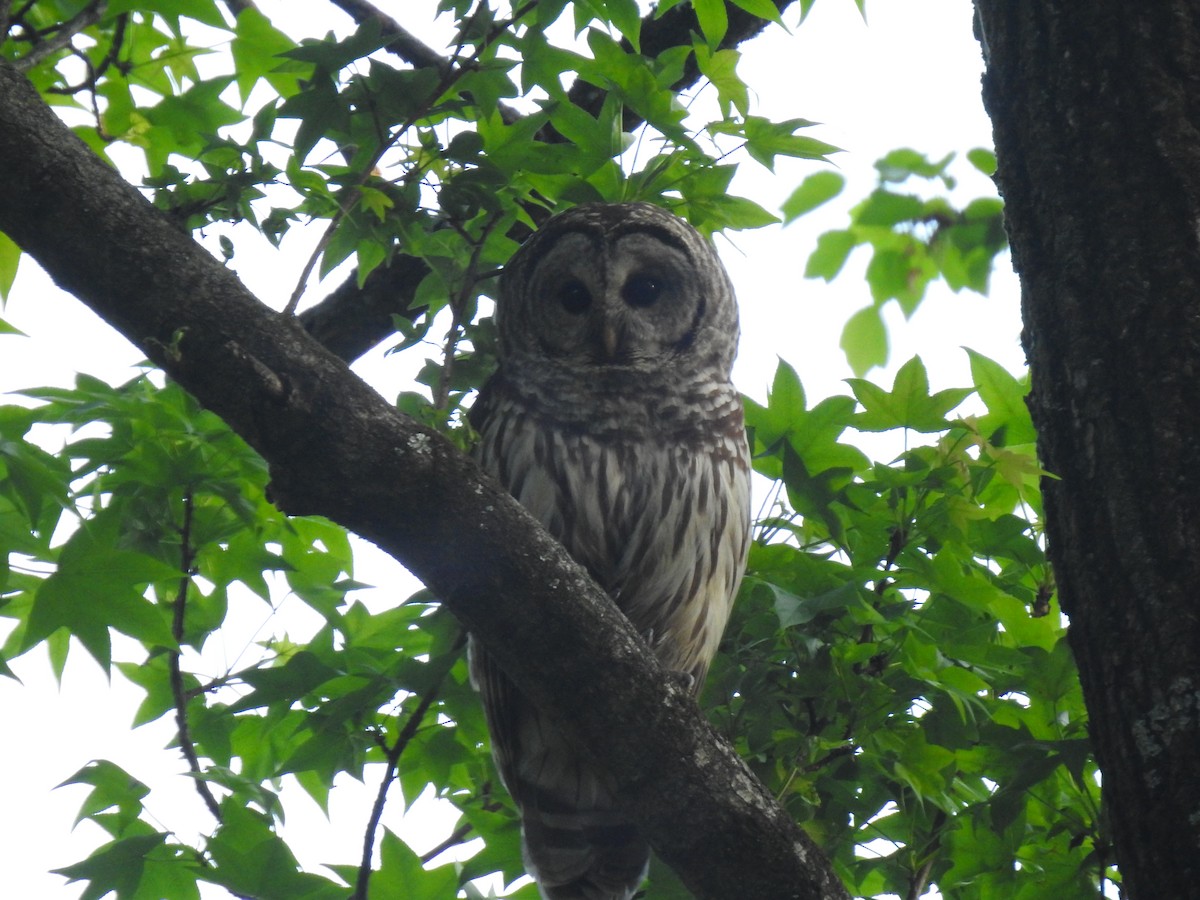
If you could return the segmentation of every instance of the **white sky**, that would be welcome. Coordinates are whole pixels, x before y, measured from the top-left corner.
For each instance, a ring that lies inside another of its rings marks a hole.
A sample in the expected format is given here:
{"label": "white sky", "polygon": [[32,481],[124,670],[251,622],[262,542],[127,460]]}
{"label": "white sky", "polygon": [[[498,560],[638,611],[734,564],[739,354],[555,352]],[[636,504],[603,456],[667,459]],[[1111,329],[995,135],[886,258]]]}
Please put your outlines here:
{"label": "white sky", "polygon": [[[820,232],[845,225],[847,202],[860,199],[874,186],[873,161],[892,148],[910,146],[932,157],[990,144],[990,127],[979,100],[980,55],[971,33],[971,4],[965,0],[868,0],[869,25],[864,25],[851,0],[821,0],[806,23],[790,36],[777,29],[747,47],[739,72],[756,92],[754,112],[778,119],[801,117],[826,123],[808,133],[846,149],[834,159],[850,182],[841,199],[790,226],[738,234],[718,244],[741,300],[743,339],[734,379],[745,392],[762,399],[779,356],[789,360],[799,372],[811,401],[848,390],[841,380],[852,375],[837,345],[847,317],[871,301],[863,276],[867,251],[860,250],[834,285],[802,279],[804,264]],[[52,679],[44,652],[37,650],[11,663],[25,686],[0,678],[0,712],[6,724],[0,743],[0,791],[6,811],[0,818],[0,859],[5,897],[76,898],[81,890],[47,871],[80,860],[101,841],[101,831],[88,822],[70,831],[84,788],[52,789],[92,759],[111,759],[153,786],[148,808],[186,840],[209,823],[177,752],[162,750],[175,736],[170,717],[131,732],[128,727],[141,696],[118,681],[112,688],[84,651],[76,649],[60,689]],[[81,304],[56,290],[28,259],[2,316],[30,337],[0,336],[0,391],[71,382],[77,370],[117,383],[128,379],[140,354]],[[965,345],[1017,371],[1023,366],[1016,281],[1003,257],[989,299],[935,285],[915,317],[906,323],[892,303],[887,315],[893,351],[888,369],[869,376],[888,385],[897,366],[918,352],[928,365],[933,389],[970,384]],[[331,822],[304,796],[290,805],[286,837],[309,869],[323,862],[356,862],[377,773],[370,773],[367,787],[349,781],[333,793]],[[775,175],[746,161],[733,189],[774,210],[817,164],[780,160]],[[282,306],[298,269],[305,237],[296,237],[294,251],[282,259],[236,260],[249,287],[277,308]],[[345,26],[345,19],[323,1],[259,0],[260,7],[295,38]],[[415,365],[375,352],[354,367],[388,398],[405,389]],[[360,579],[385,586],[370,600],[383,605],[408,594],[400,568],[375,552],[360,561]],[[398,802],[384,821],[420,849],[438,843],[446,826],[434,817],[400,824]],[[377,4],[417,31],[433,0],[398,0]],[[960,156],[951,171],[961,179],[957,200],[987,194],[991,186]],[[260,604],[244,612],[248,634],[266,618],[267,608]],[[301,615],[292,628],[308,628]]]}

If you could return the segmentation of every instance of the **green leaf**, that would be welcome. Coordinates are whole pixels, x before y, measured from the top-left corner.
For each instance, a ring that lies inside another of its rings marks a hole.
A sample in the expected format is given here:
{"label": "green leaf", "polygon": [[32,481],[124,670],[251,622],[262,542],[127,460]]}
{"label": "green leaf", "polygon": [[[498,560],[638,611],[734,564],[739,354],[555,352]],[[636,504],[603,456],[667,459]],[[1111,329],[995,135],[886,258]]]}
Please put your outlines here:
{"label": "green leaf", "polygon": [[222,127],[244,121],[244,115],[220,99],[220,95],[233,81],[233,77],[220,77],[196,83],[180,95],[166,97],[155,106],[144,111],[145,118],[153,127],[146,132],[147,138],[146,153],[153,175],[161,172],[171,152],[198,155]]}
{"label": "green leaf", "polygon": [[897,194],[880,189],[875,191],[855,211],[854,217],[856,224],[868,226],[891,227],[899,223],[918,219],[924,213],[924,202],[916,196]]}
{"label": "green leaf", "polygon": [[164,845],[168,835],[156,833],[134,836],[110,842],[97,849],[85,861],[54,870],[54,874],[63,875],[69,882],[88,881],[89,885],[81,895],[81,900],[97,900],[115,891],[119,897],[136,897],[142,880],[148,856]]}
{"label": "green leaf", "polygon": [[143,663],[116,663],[118,670],[133,684],[145,691],[146,695],[135,714],[132,724],[135,727],[154,721],[174,710],[174,697],[171,685],[171,679],[166,655],[161,654]]}
{"label": "green leaf", "polygon": [[890,152],[874,164],[882,181],[900,183],[914,176],[927,179],[941,178],[949,184],[944,172],[954,157],[952,153],[935,162],[929,160],[926,156],[908,148],[902,148]]}
{"label": "green leaf", "polygon": [[692,0],[693,8],[705,39],[710,48],[717,48],[724,37],[728,27],[728,16],[724,0]]}
{"label": "green leaf", "polygon": [[[656,900],[694,900],[694,895],[685,887],[677,874],[656,856],[652,853],[649,874],[649,887],[644,896],[652,897]],[[529,900],[538,900],[535,896]]]}
{"label": "green leaf", "polygon": [[849,471],[845,469],[828,469],[815,473],[789,443],[784,446],[782,471],[788,497],[794,509],[802,515],[822,522],[834,540],[841,540],[844,535],[845,526],[839,514],[839,483],[847,481]]}
{"label": "green leaf", "polygon": [[143,597],[146,585],[156,581],[178,581],[178,571],[146,554],[116,548],[113,542],[115,535],[107,523],[90,522],[82,524],[62,548],[57,569],[41,583],[36,592],[23,641],[23,650],[28,649],[61,628],[78,638],[105,670],[111,663],[109,629],[114,628],[152,647],[172,649],[177,646],[171,632],[169,614]]}
{"label": "green leaf", "polygon": [[725,194],[693,196],[688,199],[687,211],[692,222],[703,234],[721,229],[744,230],[764,227],[779,222],[778,218],[755,202],[746,198]]}
{"label": "green leaf", "polygon": [[832,281],[842,269],[850,253],[858,243],[854,233],[844,230],[828,231],[819,236],[816,248],[808,259],[804,274],[805,278],[821,278],[828,282]]}
{"label": "green leaf", "polygon": [[604,8],[608,19],[630,43],[636,54],[641,52],[639,43],[641,20],[641,13],[636,0],[603,0]]}
{"label": "green leaf", "polygon": [[83,803],[75,820],[76,824],[114,807],[118,809],[118,825],[117,834],[123,833],[126,827],[138,818],[142,810],[142,800],[150,794],[150,789],[119,766],[106,760],[97,760],[89,763],[69,778],[58,785],[58,787],[73,784],[91,785],[92,789]]}
{"label": "green leaf", "polygon": [[845,178],[840,173],[825,171],[809,175],[792,193],[782,205],[781,209],[784,215],[784,223],[787,224],[827,202],[838,195],[845,186]]}
{"label": "green leaf", "polygon": [[833,396],[824,399],[803,415],[796,418],[788,432],[788,444],[803,460],[810,471],[817,473],[830,469],[856,470],[867,468],[867,458],[858,448],[837,442],[838,437],[853,423],[855,403],[851,397]]}
{"label": "green leaf", "polygon": [[732,0],[734,5],[759,18],[764,19],[785,27],[776,4],[768,0]]}
{"label": "green leaf", "polygon": [[800,378],[794,367],[781,359],[778,363],[769,394],[769,408],[782,416],[785,423],[793,422],[804,414],[807,408],[807,400]]}
{"label": "green leaf", "polygon": [[840,152],[840,148],[817,139],[796,134],[799,129],[811,127],[817,123],[804,119],[793,119],[781,122],[774,122],[760,116],[747,116],[744,120],[744,132],[746,140],[746,150],[751,157],[772,171],[776,155],[803,159],[826,160],[829,154]]}
{"label": "green leaf", "polygon": [[1004,445],[1015,445],[1033,443],[1036,435],[1025,398],[1029,391],[1028,385],[1020,381],[997,363],[968,348],[972,377],[980,397],[989,411],[979,425],[987,437],[1004,428]]}
{"label": "green leaf", "polygon": [[344,900],[347,890],[324,878],[302,872],[291,850],[269,827],[260,815],[231,797],[221,804],[222,824],[207,845],[216,867],[204,871],[205,879],[224,886],[232,892],[266,900],[282,900],[301,897],[305,900]]}
{"label": "green leaf", "polygon": [[860,602],[858,586],[852,583],[845,583],[834,588],[812,596],[800,597],[783,590],[776,585],[768,584],[774,597],[775,611],[779,618],[780,627],[786,628],[808,624],[820,615],[845,609]]}
{"label": "green leaf", "polygon": [[237,77],[237,85],[244,105],[248,99],[250,92],[260,79],[265,79],[283,99],[293,95],[299,90],[301,76],[312,68],[284,59],[282,55],[296,48],[295,42],[280,30],[274,27],[266,17],[253,6],[247,6],[238,13],[234,39],[231,44],[231,52]]}
{"label": "green leaf", "polygon": [[755,434],[755,440],[772,450],[807,412],[804,388],[795,369],[784,360],[779,360],[779,365],[775,367],[775,376],[767,394],[767,407],[762,407],[750,399],[746,400],[746,424]]}
{"label": "green leaf", "polygon": [[997,163],[995,153],[988,149],[980,148],[976,148],[967,152],[966,157],[974,167],[984,174],[990,177],[994,176],[997,168]]}
{"label": "green leaf", "polygon": [[331,133],[344,133],[349,130],[350,122],[349,111],[331,80],[318,75],[307,85],[306,89],[287,99],[278,111],[278,118],[296,118],[301,120],[294,142],[295,158],[289,162],[289,174],[293,173],[293,166],[304,161],[318,140]]}
{"label": "green leaf", "polygon": [[864,431],[886,431],[895,428],[907,428],[922,432],[934,432],[944,430],[948,425],[945,415],[975,391],[971,388],[943,390],[931,395],[926,371],[919,357],[913,357],[898,370],[890,393],[867,381],[857,378],[847,380],[865,410],[856,417],[855,427]]}
{"label": "green leaf", "polygon": [[224,29],[226,25],[224,18],[213,0],[110,0],[105,11],[108,18],[131,12],[153,12],[171,19],[186,17],[218,29]]}
{"label": "green leaf", "polygon": [[265,707],[280,700],[290,702],[303,697],[318,686],[338,676],[338,672],[321,661],[319,657],[309,651],[301,651],[289,657],[283,665],[267,668],[255,668],[242,673],[240,678],[256,690],[232,704],[231,710],[236,711]]}
{"label": "green leaf", "polygon": [[25,438],[34,421],[34,416],[27,410],[15,407],[0,407],[0,497],[5,497],[22,516],[22,529],[38,537],[29,544],[23,539],[15,539],[8,549],[20,549],[37,554],[39,548],[47,544],[60,520],[62,511],[69,507],[69,493],[72,476],[68,462],[52,455]]}
{"label": "green leaf", "polygon": [[340,41],[331,36],[321,40],[304,40],[301,45],[282,53],[288,58],[313,64],[331,75],[337,73],[352,62],[367,56],[385,46],[392,39],[383,35],[380,20],[375,17],[368,17],[352,35]]}
{"label": "green leaf", "polygon": [[380,867],[371,878],[369,900],[391,900],[391,898],[419,896],[433,898],[454,896],[458,887],[458,877],[452,865],[446,865],[430,870],[424,870],[420,859],[404,842],[388,829],[384,829],[380,847]]}
{"label": "green leaf", "polygon": [[886,364],[889,353],[889,348],[887,332],[877,306],[871,305],[853,314],[844,326],[839,346],[844,352],[852,370],[860,377],[872,368]]}
{"label": "green leaf", "polygon": [[731,49],[712,51],[705,45],[697,43],[694,48],[697,66],[717,91],[722,116],[728,118],[732,109],[736,109],[743,117],[749,113],[749,90],[736,71],[742,55],[738,51]]}
{"label": "green leaf", "polygon": [[[16,276],[22,253],[20,248],[4,233],[0,231],[0,305],[7,299]],[[6,333],[19,333],[16,329],[6,325]]]}
{"label": "green leaf", "polygon": [[937,273],[937,267],[922,244],[908,236],[902,236],[899,241],[887,246],[877,246],[866,271],[866,276],[873,298],[878,305],[889,299],[898,299],[905,316],[911,316],[924,294],[926,286]]}

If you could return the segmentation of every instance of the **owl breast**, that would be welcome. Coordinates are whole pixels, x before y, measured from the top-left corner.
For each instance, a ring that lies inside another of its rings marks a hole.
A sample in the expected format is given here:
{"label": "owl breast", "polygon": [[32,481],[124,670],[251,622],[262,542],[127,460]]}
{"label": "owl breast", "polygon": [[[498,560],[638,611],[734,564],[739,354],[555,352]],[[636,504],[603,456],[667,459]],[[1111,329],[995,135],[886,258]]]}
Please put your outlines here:
{"label": "owl breast", "polygon": [[691,674],[698,689],[719,643],[743,571],[749,538],[749,464],[739,397],[730,384],[711,386],[678,407],[690,409],[691,417],[676,416],[668,406],[642,416],[652,424],[646,430],[623,427],[630,415],[619,415],[622,427],[606,429],[603,416],[593,416],[567,422],[510,391],[507,385],[497,385],[481,429],[478,459],[593,577],[650,643],[664,666]]}

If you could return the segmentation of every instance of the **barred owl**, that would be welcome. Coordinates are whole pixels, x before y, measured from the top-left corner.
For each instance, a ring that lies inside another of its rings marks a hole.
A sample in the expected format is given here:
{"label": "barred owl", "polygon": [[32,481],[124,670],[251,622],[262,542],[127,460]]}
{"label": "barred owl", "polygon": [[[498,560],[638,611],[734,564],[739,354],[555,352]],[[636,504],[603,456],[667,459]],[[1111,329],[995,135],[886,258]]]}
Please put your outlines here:
{"label": "barred owl", "polygon": [[[476,458],[568,549],[646,638],[664,666],[679,673],[698,692],[722,634],[743,571],[749,540],[750,469],[740,399],[729,379],[739,332],[732,286],[712,247],[688,224],[655,206],[637,203],[583,205],[554,217],[519,249],[502,274],[496,310],[499,365],[471,414],[480,436]],[[482,697],[498,770],[521,812],[526,865],[547,900],[629,900],[645,877],[650,850],[634,826],[615,809],[607,780],[580,758],[559,730],[522,696],[477,643],[471,642],[471,676]]]}

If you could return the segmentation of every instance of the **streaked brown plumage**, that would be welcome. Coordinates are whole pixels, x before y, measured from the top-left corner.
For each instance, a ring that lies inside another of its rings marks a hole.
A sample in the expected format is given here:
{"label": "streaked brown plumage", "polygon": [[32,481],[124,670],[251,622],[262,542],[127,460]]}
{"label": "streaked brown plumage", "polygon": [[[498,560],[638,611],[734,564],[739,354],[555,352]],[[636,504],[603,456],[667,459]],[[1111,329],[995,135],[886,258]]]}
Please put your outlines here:
{"label": "streaked brown plumage", "polygon": [[[471,414],[480,436],[476,457],[588,570],[650,643],[664,666],[690,675],[698,693],[720,638],[742,575],[749,539],[749,464],[740,399],[729,379],[738,337],[736,304],[728,278],[710,244],[682,220],[656,207],[642,203],[582,205],[553,218],[516,253],[502,276],[497,309],[500,365]],[[580,759],[559,731],[520,695],[478,644],[471,643],[471,672],[485,705],[498,770],[522,812],[527,867],[548,900],[629,900],[644,878],[650,850],[633,825],[615,809],[603,777]]]}

